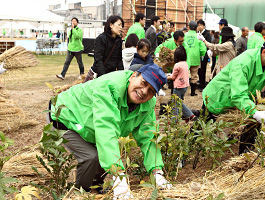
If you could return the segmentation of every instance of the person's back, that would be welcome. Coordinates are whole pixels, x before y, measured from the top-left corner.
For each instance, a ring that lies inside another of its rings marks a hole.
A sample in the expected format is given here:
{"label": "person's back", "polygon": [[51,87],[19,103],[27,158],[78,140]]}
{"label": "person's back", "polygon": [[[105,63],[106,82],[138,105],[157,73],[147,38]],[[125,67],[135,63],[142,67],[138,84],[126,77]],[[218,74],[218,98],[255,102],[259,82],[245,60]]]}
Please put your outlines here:
{"label": "person's back", "polygon": [[122,58],[123,62],[124,70],[128,70],[130,66],[132,61],[134,58],[134,54],[138,52],[137,51],[136,47],[139,40],[136,34],[130,34],[127,39],[125,43],[125,49],[122,50]]}
{"label": "person's back", "polygon": [[143,27],[145,23],[145,15],[141,13],[137,13],[135,18],[135,22],[128,30],[127,34],[125,38],[125,43],[126,41],[128,36],[133,33],[137,35],[139,40],[145,38],[145,32]]}
{"label": "person's back", "polygon": [[263,35],[265,35],[265,26],[263,22],[257,22],[259,23],[255,24],[254,29],[255,27],[255,33],[248,39],[247,48],[248,49],[262,48],[260,47],[263,45],[264,41]]}
{"label": "person's back", "polygon": [[189,30],[185,35],[184,40],[187,44],[188,45],[187,48],[189,49],[189,53],[188,56],[190,60],[190,65],[192,66],[196,66],[200,65],[200,57],[205,55],[206,51],[206,47],[202,42],[197,39],[197,34],[195,30]]}
{"label": "person's back", "polygon": [[211,113],[218,114],[224,112],[226,108],[237,107],[241,110],[245,109],[248,114],[255,107],[254,102],[248,99],[252,99],[251,94],[256,95],[256,90],[261,90],[264,85],[264,81],[261,63],[260,53],[260,49],[252,49],[246,51],[235,58],[219,73],[212,79],[203,91],[202,96],[203,94],[204,103],[206,106],[206,96],[208,96],[208,100],[207,107]]}

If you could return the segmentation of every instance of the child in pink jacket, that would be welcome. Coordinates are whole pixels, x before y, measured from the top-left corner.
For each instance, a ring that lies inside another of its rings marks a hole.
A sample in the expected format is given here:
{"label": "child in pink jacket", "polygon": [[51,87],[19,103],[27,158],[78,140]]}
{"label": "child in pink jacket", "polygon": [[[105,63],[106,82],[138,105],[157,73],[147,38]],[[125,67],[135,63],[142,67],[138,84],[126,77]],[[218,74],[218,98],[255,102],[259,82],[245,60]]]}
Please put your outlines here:
{"label": "child in pink jacket", "polygon": [[[175,64],[173,70],[172,75],[167,77],[167,79],[172,80],[173,80],[174,89],[173,90],[173,94],[176,94],[180,99],[184,100],[184,96],[189,86],[189,82],[188,65],[186,61],[187,60],[187,56],[185,48],[182,45],[175,50],[174,55],[174,60]],[[182,107],[183,117],[187,119],[187,121],[190,120],[195,120],[196,118],[195,116],[187,106],[183,103],[182,102]],[[178,114],[178,110],[176,110],[176,115]]]}

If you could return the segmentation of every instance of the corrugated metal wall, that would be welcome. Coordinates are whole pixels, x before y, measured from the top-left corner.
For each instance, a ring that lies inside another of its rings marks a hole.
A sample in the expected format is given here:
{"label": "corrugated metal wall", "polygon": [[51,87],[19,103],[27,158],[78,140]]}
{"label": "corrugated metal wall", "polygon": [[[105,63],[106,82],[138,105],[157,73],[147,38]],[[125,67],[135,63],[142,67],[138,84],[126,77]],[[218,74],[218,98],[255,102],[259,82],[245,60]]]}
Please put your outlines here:
{"label": "corrugated metal wall", "polygon": [[[212,8],[225,8],[224,17],[225,18],[227,19],[230,24],[237,26],[241,28],[245,26],[249,27],[251,29],[249,30],[254,30],[254,26],[257,22],[261,21],[261,22],[265,21],[265,0],[218,0],[220,1],[214,0],[208,0],[208,2]],[[204,5],[206,5],[206,2],[204,2]]]}

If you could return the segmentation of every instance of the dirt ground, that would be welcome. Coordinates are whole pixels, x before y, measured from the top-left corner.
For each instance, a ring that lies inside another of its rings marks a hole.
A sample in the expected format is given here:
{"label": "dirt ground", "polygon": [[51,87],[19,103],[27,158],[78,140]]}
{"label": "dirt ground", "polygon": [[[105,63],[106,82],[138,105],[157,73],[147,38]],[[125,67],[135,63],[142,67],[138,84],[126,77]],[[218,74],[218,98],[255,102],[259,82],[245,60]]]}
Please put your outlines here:
{"label": "dirt ground", "polygon": [[[72,62],[67,73],[64,81],[58,79],[55,75],[60,73],[63,67],[65,55],[36,55],[40,62],[36,67],[27,68],[22,70],[11,70],[0,76],[0,78],[4,80],[5,84],[11,99],[15,100],[20,107],[25,111],[29,119],[33,119],[39,122],[36,126],[21,129],[17,131],[12,131],[5,134],[16,142],[12,148],[15,150],[19,150],[26,146],[37,144],[41,136],[43,127],[46,123],[46,117],[43,111],[47,108],[49,99],[52,95],[52,91],[47,87],[45,83],[49,83],[55,86],[60,86],[73,83],[77,78],[79,74],[79,70],[75,58]],[[191,164],[189,164],[179,172],[179,176],[177,181],[184,183],[195,178],[202,177],[207,169],[205,166],[207,164],[199,164],[196,170],[193,170]],[[200,109],[202,105],[202,97],[201,92],[198,91],[198,96],[190,96],[190,90],[187,91],[184,102],[189,107],[193,109]],[[84,54],[83,56],[83,60],[85,67],[85,75],[93,62],[93,59]],[[169,94],[165,97],[157,97],[157,109],[159,107],[160,102],[168,102]],[[207,82],[210,74],[210,64],[207,69]],[[167,94],[171,93],[168,88]],[[228,157],[231,157],[229,153]]]}

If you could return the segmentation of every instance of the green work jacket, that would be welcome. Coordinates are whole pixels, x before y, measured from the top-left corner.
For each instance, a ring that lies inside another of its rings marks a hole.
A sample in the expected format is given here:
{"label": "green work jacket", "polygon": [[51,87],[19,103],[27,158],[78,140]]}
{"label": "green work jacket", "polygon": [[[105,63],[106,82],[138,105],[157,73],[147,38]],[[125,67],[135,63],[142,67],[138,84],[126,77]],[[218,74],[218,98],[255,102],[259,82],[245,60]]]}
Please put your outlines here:
{"label": "green work jacket", "polygon": [[144,39],[145,37],[145,33],[144,29],[139,22],[135,22],[128,30],[127,34],[125,38],[125,42],[126,41],[128,36],[133,33],[137,35],[139,39],[140,41],[140,39]]}
{"label": "green work jacket", "polygon": [[260,49],[264,42],[264,39],[261,33],[257,32],[255,32],[248,40],[247,45],[247,49],[251,49],[258,48]]}
{"label": "green work jacket", "polygon": [[196,31],[192,30],[189,30],[185,35],[184,40],[187,44],[187,49],[188,47],[189,51],[187,55],[189,57],[190,65],[191,66],[199,66],[200,64],[200,57],[205,55],[207,49],[204,43],[201,41],[197,39],[197,35]]}
{"label": "green work jacket", "polygon": [[[83,37],[83,33],[82,29],[81,29],[77,27],[74,28],[70,30],[68,35],[69,37],[68,50],[72,52],[78,52],[83,50],[84,48],[82,41]],[[70,39],[71,30],[72,32],[72,36]]]}
{"label": "green work jacket", "polygon": [[[162,47],[165,47],[171,50],[175,50],[178,47],[175,42],[173,38],[166,40],[165,42],[159,45],[156,49],[154,54],[157,55],[155,54],[160,52]],[[185,41],[184,41],[182,45],[183,45],[186,51],[187,57],[187,61],[186,61],[190,69],[190,60],[188,55],[189,51],[188,53],[189,49],[188,50],[187,45]]]}
{"label": "green work jacket", "polygon": [[[64,104],[67,107],[62,109],[62,110],[58,120],[62,123],[69,129],[77,132],[85,141],[96,144],[100,165],[104,170],[108,170],[111,166],[116,164],[124,169],[122,162],[120,159],[120,152],[118,140],[119,137],[125,137],[132,133],[143,154],[145,169],[149,172],[156,168],[161,169],[163,165],[162,157],[159,148],[156,148],[156,143],[149,141],[154,138],[153,131],[155,131],[155,127],[152,123],[156,121],[155,112],[154,110],[156,102],[156,98],[154,97],[148,101],[142,104],[139,104],[135,110],[129,113],[128,111],[127,98],[127,92],[129,83],[129,79],[133,72],[129,70],[125,71],[111,72],[92,81],[76,85],[58,95],[57,106]],[[56,120],[55,114],[51,114],[52,119]],[[55,110],[53,106],[51,110]]]}
{"label": "green work jacket", "polygon": [[207,107],[209,111],[215,114],[223,113],[227,108],[237,107],[240,110],[244,110],[248,113],[252,114],[256,113],[255,104],[251,95],[252,94],[256,97],[256,90],[262,90],[265,84],[265,74],[262,69],[261,58],[261,54],[259,49],[252,49],[246,51],[235,58],[221,71],[212,79],[203,91],[202,96],[203,94],[204,105],[206,105],[206,101],[205,96],[208,96],[208,102]]}

